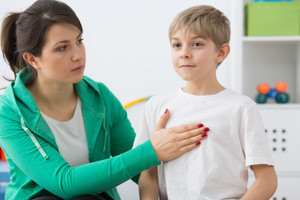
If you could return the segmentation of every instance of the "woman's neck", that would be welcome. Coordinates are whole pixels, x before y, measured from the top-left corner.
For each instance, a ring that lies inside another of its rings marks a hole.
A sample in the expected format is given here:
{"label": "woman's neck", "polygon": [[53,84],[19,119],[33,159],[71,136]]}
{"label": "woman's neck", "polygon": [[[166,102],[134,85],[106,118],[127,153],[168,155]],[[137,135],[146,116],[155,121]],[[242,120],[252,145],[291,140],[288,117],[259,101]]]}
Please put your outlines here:
{"label": "woman's neck", "polygon": [[33,85],[28,88],[30,91],[40,111],[50,117],[59,121],[65,121],[69,120],[73,117],[77,103],[77,95],[74,89],[73,84],[45,84],[37,80]]}
{"label": "woman's neck", "polygon": [[40,82],[36,81],[33,85],[28,88],[32,94],[34,98],[38,101],[42,101],[42,102],[50,105],[53,104],[59,104],[70,101],[72,99],[76,98],[76,94],[72,84],[64,84],[66,85],[58,84],[44,84]]}

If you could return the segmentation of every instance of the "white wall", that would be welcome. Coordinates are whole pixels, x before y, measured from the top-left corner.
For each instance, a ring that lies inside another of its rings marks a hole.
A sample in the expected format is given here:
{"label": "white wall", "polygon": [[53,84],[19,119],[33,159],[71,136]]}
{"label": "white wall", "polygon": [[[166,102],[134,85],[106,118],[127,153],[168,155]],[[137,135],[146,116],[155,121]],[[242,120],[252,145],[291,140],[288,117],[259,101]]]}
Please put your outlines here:
{"label": "white wall", "polygon": [[[223,11],[227,17],[231,20],[232,16],[231,10],[234,0],[155,0],[148,1],[132,0],[90,0],[86,1],[78,0],[64,0],[74,9],[83,24],[84,32],[83,36],[87,55],[86,75],[98,81],[105,83],[120,100],[124,103],[140,97],[153,95],[177,89],[185,83],[179,79],[174,71],[171,63],[170,50],[168,39],[168,28],[171,21],[177,13],[192,5],[205,4],[213,5]],[[226,87],[235,88],[233,74],[235,69],[231,64],[231,54],[228,59],[218,68],[218,78]],[[0,0],[0,13],[1,19],[7,12],[14,11],[22,11],[34,2],[33,0]],[[137,186],[131,182],[127,182],[119,188],[123,200],[133,200],[138,198]],[[135,129],[137,127],[144,104],[140,104],[127,110],[133,125]],[[8,66],[1,58],[0,63],[0,75],[5,75],[13,78]],[[5,87],[8,83],[1,76],[0,81],[0,87]],[[234,42],[234,31],[231,42]]]}
{"label": "white wall", "polygon": [[[229,18],[231,17],[229,0],[184,0],[167,0],[161,1],[157,0],[149,1],[127,0],[103,0],[99,1],[93,0],[85,1],[89,3],[84,3],[80,0],[63,0],[73,8],[80,18],[84,28],[84,41],[86,46],[87,58],[86,74],[98,81],[104,82],[118,97],[124,103],[140,96],[156,94],[178,88],[184,84],[177,76],[173,70],[170,57],[170,49],[168,39],[168,28],[171,21],[178,12],[190,6],[203,3],[210,4],[222,10]],[[31,0],[22,1],[20,0],[4,0],[0,2],[0,13],[1,19],[8,11],[21,11],[35,1]],[[225,86],[233,87],[230,82],[230,57],[218,70],[218,77]],[[1,58],[0,63],[1,74],[8,75],[12,77],[7,65]],[[0,82],[0,86],[7,85],[1,77]]]}

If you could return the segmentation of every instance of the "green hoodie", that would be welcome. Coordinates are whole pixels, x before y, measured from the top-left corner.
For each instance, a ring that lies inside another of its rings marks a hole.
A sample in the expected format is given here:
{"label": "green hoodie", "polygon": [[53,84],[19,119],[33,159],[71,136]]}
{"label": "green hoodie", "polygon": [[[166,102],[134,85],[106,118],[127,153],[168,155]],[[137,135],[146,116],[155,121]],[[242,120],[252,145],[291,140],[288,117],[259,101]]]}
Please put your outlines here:
{"label": "green hoodie", "polygon": [[105,191],[115,199],[120,199],[115,187],[120,184],[131,178],[137,183],[140,172],[160,163],[156,156],[150,141],[148,141],[141,145],[131,150],[135,136],[134,131],[121,104],[116,98],[103,84],[95,82],[85,76],[82,81],[73,85],[82,102],[82,108],[88,144],[90,163],[82,166],[72,167],[65,161],[59,153],[54,136],[41,114],[31,94],[24,84],[31,75],[25,67],[18,75],[15,81],[10,84],[6,89],[4,95],[0,96],[0,144],[6,155],[11,176],[11,178],[6,190],[6,199],[30,199],[34,197],[44,195],[48,191],[64,199],[69,199],[76,196],[86,194],[98,194]]}

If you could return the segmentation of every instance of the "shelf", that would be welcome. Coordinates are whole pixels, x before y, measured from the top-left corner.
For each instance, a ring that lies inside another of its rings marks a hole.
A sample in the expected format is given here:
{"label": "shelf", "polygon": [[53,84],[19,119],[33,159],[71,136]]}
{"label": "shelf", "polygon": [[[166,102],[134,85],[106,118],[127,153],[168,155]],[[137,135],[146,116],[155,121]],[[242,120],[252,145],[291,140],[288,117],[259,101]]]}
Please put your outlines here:
{"label": "shelf", "polygon": [[300,109],[300,104],[295,103],[279,104],[271,103],[268,103],[264,104],[258,104],[258,107],[264,109],[286,109],[286,110],[290,109],[294,110],[295,109]]}
{"label": "shelf", "polygon": [[245,36],[242,38],[243,42],[300,42],[300,36]]}
{"label": "shelf", "polygon": [[269,36],[249,37],[243,36],[241,43],[241,54],[242,88],[242,93],[254,99],[257,94],[256,86],[263,82],[269,83],[271,87],[274,87],[275,83],[282,80],[288,84],[288,88],[287,92],[290,96],[290,100],[289,103],[294,104],[300,104],[300,89],[299,91],[300,83],[300,57],[298,56],[300,52],[300,36]]}

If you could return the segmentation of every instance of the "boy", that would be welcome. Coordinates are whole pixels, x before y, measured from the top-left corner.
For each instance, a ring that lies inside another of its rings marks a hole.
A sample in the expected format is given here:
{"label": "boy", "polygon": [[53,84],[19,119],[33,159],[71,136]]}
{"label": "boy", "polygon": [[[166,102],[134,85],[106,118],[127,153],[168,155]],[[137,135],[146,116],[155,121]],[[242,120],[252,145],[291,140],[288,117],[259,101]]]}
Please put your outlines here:
{"label": "boy", "polygon": [[[202,135],[208,139],[202,141],[200,147],[178,158],[168,162],[164,162],[159,166],[142,172],[139,182],[140,195],[141,199],[176,199],[180,200],[207,199],[213,200],[226,199],[258,200],[269,199],[274,193],[277,187],[277,178],[268,146],[268,141],[265,135],[262,121],[255,103],[248,97],[240,95],[229,89],[224,88],[217,79],[216,74],[217,67],[225,60],[229,53],[230,28],[229,21],[222,12],[210,6],[196,6],[185,10],[178,14],[171,24],[169,31],[169,37],[172,48],[172,59],[175,71],[187,84],[178,91],[153,97],[148,101],[145,111],[141,129],[134,144],[139,144],[148,139],[155,124],[162,112],[167,108],[173,113],[166,126],[172,126],[201,120],[209,128],[209,132]],[[248,173],[247,168],[252,168],[256,179],[253,185],[247,190]]]}

